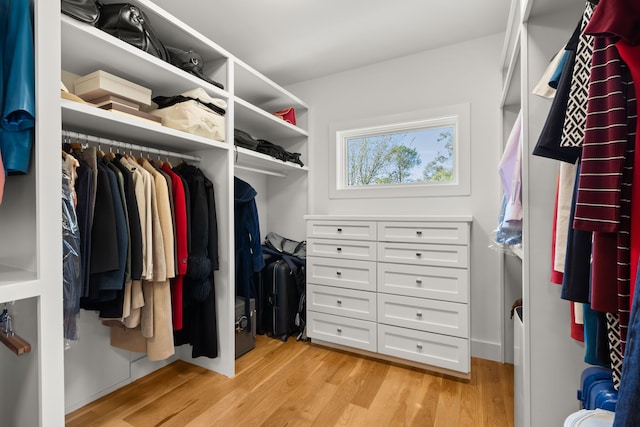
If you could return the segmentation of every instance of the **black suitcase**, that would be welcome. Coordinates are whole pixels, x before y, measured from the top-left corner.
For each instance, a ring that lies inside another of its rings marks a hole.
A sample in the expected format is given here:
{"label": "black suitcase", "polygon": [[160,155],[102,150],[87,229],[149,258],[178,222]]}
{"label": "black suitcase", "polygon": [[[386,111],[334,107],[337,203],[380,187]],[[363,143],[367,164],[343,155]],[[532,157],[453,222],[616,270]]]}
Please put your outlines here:
{"label": "black suitcase", "polygon": [[265,283],[266,267],[277,259],[274,255],[263,253],[263,257],[265,262],[265,266],[260,272],[254,273],[253,279],[256,292],[256,333],[260,335],[266,334],[266,313],[265,306],[268,299],[266,290],[265,289]]}
{"label": "black suitcase", "polygon": [[298,311],[300,299],[300,293],[297,286],[295,278],[288,264],[281,259],[268,264],[263,271],[262,282],[261,319],[262,329],[267,335],[280,338],[285,342],[290,335],[297,335],[298,331],[296,324],[296,315]]}

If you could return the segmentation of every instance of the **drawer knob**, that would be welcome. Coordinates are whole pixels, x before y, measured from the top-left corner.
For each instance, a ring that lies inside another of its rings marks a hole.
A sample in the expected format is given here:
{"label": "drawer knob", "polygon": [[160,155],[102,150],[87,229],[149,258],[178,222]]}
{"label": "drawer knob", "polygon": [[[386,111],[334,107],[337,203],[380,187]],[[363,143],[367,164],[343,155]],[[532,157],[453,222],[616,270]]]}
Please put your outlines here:
{"label": "drawer knob", "polygon": [[422,314],[421,312],[417,312],[416,315],[418,318],[422,318]]}
{"label": "drawer knob", "polygon": [[337,333],[342,333],[342,329],[341,328],[337,328]]}
{"label": "drawer knob", "polygon": [[418,285],[422,285],[422,279],[416,279],[416,284]]}
{"label": "drawer knob", "polygon": [[416,345],[416,346],[418,350],[422,350],[423,349],[423,345],[419,343]]}
{"label": "drawer knob", "polygon": [[416,257],[420,258],[422,255],[421,253],[416,253]]}
{"label": "drawer knob", "polygon": [[416,235],[420,237],[422,236],[422,231],[418,230],[417,232],[416,230]]}
{"label": "drawer knob", "polygon": [[340,252],[343,250],[341,249],[343,248],[339,247],[335,249],[338,251],[336,252]]}
{"label": "drawer knob", "polygon": [[342,301],[341,300],[337,300],[337,304],[340,305],[342,304]]}
{"label": "drawer knob", "polygon": [[342,228],[337,228],[337,232],[340,233],[343,231]]}
{"label": "drawer knob", "polygon": [[341,271],[337,271],[336,274],[337,276],[341,276],[342,272],[341,274]]}

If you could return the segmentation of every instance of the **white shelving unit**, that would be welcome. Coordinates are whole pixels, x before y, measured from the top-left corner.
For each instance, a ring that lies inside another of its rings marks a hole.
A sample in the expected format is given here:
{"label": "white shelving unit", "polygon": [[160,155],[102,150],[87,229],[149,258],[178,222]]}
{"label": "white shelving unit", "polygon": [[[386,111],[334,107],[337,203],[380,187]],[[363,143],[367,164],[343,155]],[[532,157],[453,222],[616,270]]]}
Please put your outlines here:
{"label": "white shelving unit", "polygon": [[[560,286],[550,283],[551,237],[557,162],[531,155],[548,113],[550,101],[531,94],[551,58],[569,38],[583,11],[584,2],[577,0],[513,0],[504,45],[502,63],[503,89],[501,99],[503,115],[503,133],[506,139],[518,113],[522,109],[523,159],[522,163],[523,219],[523,245],[516,257],[505,257],[503,299],[506,311],[503,330],[506,344],[514,335],[515,375],[515,426],[561,425],[567,415],[580,408],[575,395],[583,365],[584,348],[569,337],[569,303],[560,299]],[[513,299],[519,296],[523,297],[523,316],[514,322],[507,317]],[[514,270],[518,271],[518,277],[514,277]],[[516,330],[511,329],[515,322]]]}
{"label": "white shelving unit", "polygon": [[27,175],[7,177],[3,202],[0,208],[0,305],[7,303],[16,333],[31,343],[31,352],[18,356],[0,345],[0,383],[6,387],[0,400],[1,424],[16,427],[42,425],[63,425],[64,406],[63,381],[62,288],[61,204],[60,195],[61,177],[58,146],[48,142],[60,140],[60,118],[56,108],[59,98],[60,40],[59,21],[50,18],[59,14],[59,5],[55,2],[33,0],[35,35],[35,81],[38,94],[36,98],[36,133],[30,170]]}
{"label": "white shelving unit", "polygon": [[[236,170],[251,171],[269,190],[268,208],[271,217],[304,228],[308,168],[278,160],[266,155],[233,146],[233,131],[236,127],[301,154],[306,163],[308,137],[306,104],[149,0],[134,0],[145,13],[165,45],[187,49],[192,48],[203,57],[205,74],[226,87],[221,89],[135,48],[91,26],[60,14],[59,2],[33,0],[35,16],[36,56],[37,134],[31,171],[27,176],[9,177],[0,211],[0,303],[9,303],[17,332],[31,343],[33,351],[20,357],[0,348],[0,384],[12,384],[11,393],[4,393],[0,403],[0,412],[7,426],[64,426],[64,413],[77,408],[162,366],[168,362],[150,362],[142,355],[110,348],[105,329],[91,312],[81,312],[80,338],[68,352],[63,352],[62,309],[61,220],[59,146],[62,130],[193,156],[201,159],[199,167],[214,182],[219,236],[220,271],[215,272],[216,299],[220,353],[217,359],[191,358],[190,345],[177,348],[176,357],[231,377],[235,369],[234,334],[233,330],[235,297],[233,235],[234,222],[233,183]],[[59,88],[62,75],[84,75],[99,69],[103,70],[152,89],[153,95],[171,96],[197,87],[203,87],[209,95],[227,100],[226,139],[221,142],[179,131],[60,98]],[[285,107],[295,107],[298,122],[295,127],[270,114]],[[297,195],[294,203],[282,207],[282,201],[291,191]],[[114,367],[118,372],[104,372],[106,367]]]}

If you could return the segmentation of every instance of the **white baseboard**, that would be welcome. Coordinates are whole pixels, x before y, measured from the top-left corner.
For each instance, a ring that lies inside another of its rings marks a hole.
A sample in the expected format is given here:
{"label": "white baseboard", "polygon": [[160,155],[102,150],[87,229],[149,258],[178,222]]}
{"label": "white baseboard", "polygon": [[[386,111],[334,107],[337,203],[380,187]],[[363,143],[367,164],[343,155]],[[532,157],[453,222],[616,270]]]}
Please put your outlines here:
{"label": "white baseboard", "polygon": [[[130,364],[130,375],[127,379],[105,389],[71,405],[65,407],[65,414],[68,414],[94,401],[151,373],[156,370],[161,368],[177,360],[177,356],[173,356],[163,361],[153,362],[149,361],[146,356],[133,361]],[[138,353],[130,353],[132,355]]]}
{"label": "white baseboard", "polygon": [[489,342],[485,341],[472,339],[471,342],[471,356],[474,357],[503,363],[502,356],[503,352],[500,343],[493,342]]}

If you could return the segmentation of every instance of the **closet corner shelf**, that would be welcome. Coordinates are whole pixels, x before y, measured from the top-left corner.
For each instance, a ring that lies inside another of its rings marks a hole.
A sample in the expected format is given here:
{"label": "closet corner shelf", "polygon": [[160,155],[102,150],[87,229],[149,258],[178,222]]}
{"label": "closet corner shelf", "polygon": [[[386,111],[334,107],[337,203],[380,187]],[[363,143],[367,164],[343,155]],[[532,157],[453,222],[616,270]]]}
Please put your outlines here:
{"label": "closet corner shelf", "polygon": [[308,137],[308,132],[281,119],[255,106],[240,98],[235,97],[235,102],[236,128],[241,129],[252,134],[256,138],[268,140],[279,145],[283,145],[283,139],[287,139],[299,137]]}
{"label": "closet corner shelf", "polygon": [[176,152],[176,147],[180,147],[182,152],[186,153],[214,147],[226,150],[230,149],[229,144],[180,131],[154,123],[149,123],[145,120],[114,113],[91,106],[67,100],[61,99],[63,127],[67,130],[96,135],[160,149],[167,149]]}
{"label": "closet corner shelf", "polygon": [[262,172],[268,175],[281,176],[286,176],[293,172],[304,173],[308,173],[308,168],[291,162],[285,162],[262,153],[256,152],[251,150],[236,146],[236,165],[241,166],[240,170],[244,168],[258,172]]}

